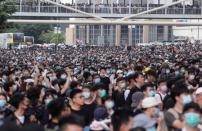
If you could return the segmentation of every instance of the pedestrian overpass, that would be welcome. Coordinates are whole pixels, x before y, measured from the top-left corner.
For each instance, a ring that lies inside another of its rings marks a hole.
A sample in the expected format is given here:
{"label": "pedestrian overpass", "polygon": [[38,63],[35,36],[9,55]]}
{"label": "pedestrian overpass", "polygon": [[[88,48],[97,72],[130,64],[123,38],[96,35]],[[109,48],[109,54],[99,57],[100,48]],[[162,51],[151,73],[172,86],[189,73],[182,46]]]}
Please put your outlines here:
{"label": "pedestrian overpass", "polygon": [[148,7],[130,6],[119,6],[113,7],[113,4],[104,6],[100,5],[93,5],[89,6],[85,5],[84,6],[72,5],[67,6],[67,5],[50,0],[46,0],[44,1],[49,2],[51,4],[45,6],[40,4],[41,2],[39,1],[43,1],[45,0],[39,0],[38,4],[36,5],[25,5],[20,3],[19,5],[15,5],[17,10],[17,12],[12,15],[15,19],[19,17],[25,19],[27,19],[27,17],[40,17],[44,19],[50,18],[53,19],[58,18],[56,19],[73,18],[89,18],[94,17],[92,18],[117,19],[124,19],[128,17],[129,20],[130,18],[137,19],[201,19],[202,17],[202,7],[196,7],[192,8],[185,6],[179,7],[173,6],[188,0],[180,0],[167,5],[159,5],[159,7],[152,7],[146,6]]}

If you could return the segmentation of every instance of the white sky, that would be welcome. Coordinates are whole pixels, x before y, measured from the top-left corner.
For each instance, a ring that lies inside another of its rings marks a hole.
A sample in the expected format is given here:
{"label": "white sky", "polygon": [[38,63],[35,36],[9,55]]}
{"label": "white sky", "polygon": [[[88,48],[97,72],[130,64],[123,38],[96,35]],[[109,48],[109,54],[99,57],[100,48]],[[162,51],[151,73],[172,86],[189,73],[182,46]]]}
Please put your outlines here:
{"label": "white sky", "polygon": [[63,3],[71,3],[73,1],[71,0],[59,0]]}

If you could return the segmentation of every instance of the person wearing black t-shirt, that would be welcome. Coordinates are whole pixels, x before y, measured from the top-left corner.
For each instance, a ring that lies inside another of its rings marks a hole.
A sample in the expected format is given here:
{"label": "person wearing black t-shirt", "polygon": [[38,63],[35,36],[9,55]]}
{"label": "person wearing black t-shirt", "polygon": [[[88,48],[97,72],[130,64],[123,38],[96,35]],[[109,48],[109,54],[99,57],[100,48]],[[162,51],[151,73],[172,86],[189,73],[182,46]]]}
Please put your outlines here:
{"label": "person wearing black t-shirt", "polygon": [[141,88],[144,84],[145,79],[144,78],[143,74],[138,72],[137,73],[129,75],[128,78],[130,84],[128,88],[129,92],[127,97],[126,100],[126,104],[129,108],[131,106],[132,100],[132,96],[135,92],[142,91]]}
{"label": "person wearing black t-shirt", "polygon": [[51,118],[46,126],[46,128],[52,130],[56,130],[60,128],[58,126],[59,120],[60,119],[64,116],[67,116],[71,114],[70,110],[67,104],[66,104],[64,99],[62,98],[59,98],[52,100],[48,105],[47,107],[49,114],[50,112]]}
{"label": "person wearing black t-shirt", "polygon": [[82,93],[84,97],[84,103],[83,108],[86,109],[87,113],[88,113],[88,117],[86,119],[86,124],[88,125],[92,122],[94,117],[92,112],[94,112],[97,106],[97,103],[96,105],[95,100],[91,91],[89,90],[93,88],[89,85],[85,85],[83,88],[83,93]]}
{"label": "person wearing black t-shirt", "polygon": [[83,118],[85,122],[85,125],[87,125],[86,120],[87,122],[88,115],[87,111],[84,107],[83,109],[84,101],[84,97],[82,93],[82,90],[78,89],[73,89],[70,94],[70,97],[72,101],[71,106],[71,111],[72,113],[77,115]]}
{"label": "person wearing black t-shirt", "polygon": [[106,68],[102,67],[100,70],[100,82],[104,84],[106,88],[105,89],[107,92],[108,94],[110,82],[109,76],[108,78],[107,75]]}

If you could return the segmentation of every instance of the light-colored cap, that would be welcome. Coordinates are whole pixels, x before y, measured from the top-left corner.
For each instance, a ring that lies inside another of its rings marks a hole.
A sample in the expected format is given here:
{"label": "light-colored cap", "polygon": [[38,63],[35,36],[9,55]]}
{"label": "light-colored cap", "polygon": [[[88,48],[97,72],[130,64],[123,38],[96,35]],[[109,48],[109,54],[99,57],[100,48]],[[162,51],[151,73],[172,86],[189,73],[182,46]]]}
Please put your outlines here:
{"label": "light-colored cap", "polygon": [[142,104],[142,108],[148,108],[153,107],[158,105],[159,103],[155,97],[147,97],[143,99]]}

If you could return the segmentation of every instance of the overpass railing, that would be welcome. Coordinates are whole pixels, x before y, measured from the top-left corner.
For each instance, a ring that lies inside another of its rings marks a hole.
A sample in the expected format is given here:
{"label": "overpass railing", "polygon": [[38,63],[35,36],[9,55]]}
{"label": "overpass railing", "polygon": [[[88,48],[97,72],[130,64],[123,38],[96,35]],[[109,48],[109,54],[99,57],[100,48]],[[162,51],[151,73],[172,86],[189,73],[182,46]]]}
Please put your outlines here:
{"label": "overpass railing", "polygon": [[[94,7],[96,8],[90,7],[86,7],[70,6],[79,10],[89,13],[93,13],[108,14],[134,14],[142,12],[147,10],[147,7],[131,7],[131,9],[128,7],[112,7],[114,8],[108,7]],[[25,5],[19,6],[21,5],[16,5],[17,12],[29,12],[50,13],[77,13],[77,12],[66,9],[61,7],[53,6],[33,6]],[[183,8],[174,7],[170,7],[163,9],[155,11],[154,11],[148,14],[187,14],[198,15],[202,15],[202,8]],[[151,9],[153,8],[148,8]]]}

